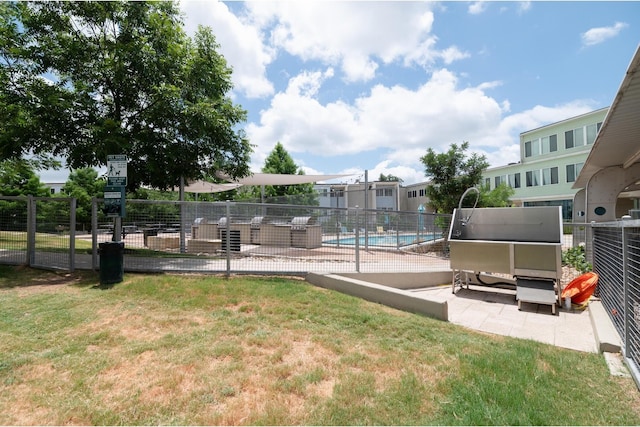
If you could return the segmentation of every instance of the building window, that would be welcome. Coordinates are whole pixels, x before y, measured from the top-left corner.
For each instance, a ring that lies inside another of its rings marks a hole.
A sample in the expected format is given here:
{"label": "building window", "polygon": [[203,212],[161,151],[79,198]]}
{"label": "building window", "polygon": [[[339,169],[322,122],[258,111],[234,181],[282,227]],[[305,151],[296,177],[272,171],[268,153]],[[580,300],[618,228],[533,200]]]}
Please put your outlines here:
{"label": "building window", "polygon": [[50,188],[50,194],[53,194],[51,195],[55,194],[55,188]]}
{"label": "building window", "polygon": [[546,154],[557,151],[557,135],[553,134],[555,135],[549,135],[551,136],[541,138],[541,152],[542,154]]}
{"label": "building window", "polygon": [[389,188],[384,188],[380,189],[376,189],[376,195],[377,197],[381,197],[385,196],[388,197],[393,196],[393,189]]}
{"label": "building window", "polygon": [[541,154],[540,149],[540,139],[536,139],[529,141],[525,142],[525,157],[533,157],[538,156]]}
{"label": "building window", "polygon": [[585,145],[584,128],[581,127],[576,129],[565,132],[565,147],[566,149],[583,146]]}
{"label": "building window", "polygon": [[486,178],[485,181],[485,186],[488,188],[486,189],[490,189],[490,178]]}
{"label": "building window", "polygon": [[558,167],[551,167],[553,168],[548,168],[542,169],[542,185],[546,185],[557,184],[558,182]]}
{"label": "building window", "polygon": [[572,164],[566,165],[566,182],[575,182],[582,168],[584,163],[580,162],[582,163]]}
{"label": "building window", "polygon": [[525,202],[524,203],[524,207],[535,206],[562,206],[562,216],[564,221],[572,221],[572,212],[573,204],[572,200],[554,200],[552,201]]}
{"label": "building window", "polygon": [[599,131],[602,124],[602,122],[600,122],[596,124],[588,125],[586,128],[586,132],[587,144],[593,144]]}
{"label": "building window", "polygon": [[520,173],[516,173],[514,174],[509,174],[508,177],[508,185],[512,188],[520,188],[521,185],[520,180]]}
{"label": "building window", "polygon": [[507,175],[502,175],[500,176],[496,176],[494,179],[496,188],[502,184],[507,184]]}
{"label": "building window", "polygon": [[566,131],[565,134],[565,148],[567,149],[572,148],[574,147],[573,136],[573,131]]}
{"label": "building window", "polygon": [[534,139],[525,142],[525,157],[533,157],[546,154],[557,151],[557,134],[552,135],[540,138]]}
{"label": "building window", "polygon": [[540,177],[539,170],[535,170],[537,171],[527,171],[526,174],[526,185],[527,187],[538,186],[540,185]]}
{"label": "building window", "polygon": [[425,195],[425,189],[421,189],[419,192],[419,196],[422,197],[426,196]]}

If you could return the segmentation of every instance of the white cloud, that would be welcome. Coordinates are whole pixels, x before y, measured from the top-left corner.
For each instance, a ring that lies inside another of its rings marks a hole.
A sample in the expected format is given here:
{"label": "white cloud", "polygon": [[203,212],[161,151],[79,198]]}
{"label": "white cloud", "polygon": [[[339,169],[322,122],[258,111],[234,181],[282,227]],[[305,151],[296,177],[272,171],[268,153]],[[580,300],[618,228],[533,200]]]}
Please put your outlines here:
{"label": "white cloud", "polygon": [[[323,83],[334,77],[330,70],[323,72],[306,72],[292,78],[286,90],[275,95],[268,109],[262,111],[259,123],[250,123],[246,129],[251,142],[256,145],[256,164],[260,162],[279,140],[291,154],[305,152],[324,157],[353,155],[380,150],[387,150],[389,159],[415,168],[428,146],[438,150],[446,150],[451,143],[477,139],[489,130],[499,125],[503,111],[502,106],[492,98],[488,97],[480,87],[458,89],[456,76],[448,70],[441,70],[433,74],[432,78],[414,91],[400,86],[386,87],[379,84],[350,104],[340,101],[323,104],[317,100],[317,93]],[[491,87],[493,83],[482,84]]]}
{"label": "white cloud", "polygon": [[372,80],[381,62],[385,64],[397,61],[429,65],[438,59],[448,63],[468,56],[453,46],[440,51],[435,48],[437,39],[430,35],[434,19],[432,9],[434,5],[428,2],[402,2],[400,8],[396,2],[370,2],[364,8],[361,2],[323,1],[282,1],[278,2],[248,2],[246,6],[253,22],[270,35],[269,40],[273,47],[283,50],[306,61],[320,61],[326,65],[338,67],[344,74],[344,79],[351,82]]}
{"label": "white cloud", "polygon": [[616,22],[613,26],[605,27],[599,27],[593,28],[581,34],[581,37],[583,46],[590,46],[594,45],[599,44],[607,40],[617,36],[622,30],[628,26],[628,24],[621,22]]}
{"label": "white cloud", "polygon": [[193,35],[199,25],[211,27],[220,46],[219,51],[233,68],[232,77],[235,89],[240,91],[250,98],[263,97],[273,94],[274,90],[273,86],[266,76],[266,67],[275,59],[275,50],[265,45],[262,41],[260,32],[249,22],[244,22],[231,12],[224,3],[215,1],[184,0],[180,4],[182,10],[185,14],[185,26],[188,34]]}
{"label": "white cloud", "polygon": [[531,1],[521,1],[517,2],[517,4],[518,9],[517,10],[519,15],[523,14],[531,9],[532,3]]}
{"label": "white cloud", "polygon": [[[429,80],[414,90],[399,86],[388,87],[377,85],[351,103],[340,101],[323,104],[316,98],[323,85],[334,77],[330,68],[324,72],[306,72],[292,78],[286,91],[276,94],[268,108],[262,112],[260,122],[249,124],[247,133],[252,143],[256,145],[255,164],[260,166],[276,142],[280,141],[293,157],[297,153],[307,153],[326,158],[379,153],[385,157],[373,170],[376,177],[381,173],[397,175],[409,183],[424,180],[424,168],[420,161],[429,146],[438,152],[444,152],[454,143],[469,141],[471,151],[486,155],[492,167],[520,161],[519,133],[593,110],[593,101],[578,101],[554,107],[537,106],[525,111],[509,115],[509,101],[498,102],[483,91],[494,87],[500,82],[486,82],[474,87],[459,88],[456,76],[446,69],[435,72]],[[345,172],[329,170],[325,173]]]}
{"label": "white cloud", "polygon": [[487,9],[488,5],[489,4],[485,1],[476,1],[469,5],[468,10],[469,14],[477,15],[482,13]]}

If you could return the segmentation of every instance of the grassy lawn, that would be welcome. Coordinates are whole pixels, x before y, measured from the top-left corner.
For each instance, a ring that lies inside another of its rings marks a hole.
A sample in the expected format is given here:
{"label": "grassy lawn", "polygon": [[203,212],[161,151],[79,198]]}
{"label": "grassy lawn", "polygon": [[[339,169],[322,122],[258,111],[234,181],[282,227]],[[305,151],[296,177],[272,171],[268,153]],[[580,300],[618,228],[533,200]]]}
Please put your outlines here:
{"label": "grassy lawn", "polygon": [[640,425],[640,395],[632,379],[611,377],[602,355],[575,352],[529,341],[472,332],[459,326],[395,310],[287,278],[154,275],[125,275],[125,281],[109,289],[97,288],[98,276],[92,273],[59,274],[0,265],[0,424],[203,425],[384,425]]}
{"label": "grassy lawn", "polygon": [[[43,233],[36,233],[36,251],[48,252],[69,253],[69,236]],[[176,253],[126,246],[126,238],[125,240],[125,254],[133,256],[163,258],[202,258],[203,255],[183,253]],[[27,251],[27,233],[23,232],[0,231],[0,247],[6,250],[17,251]],[[91,253],[92,249],[92,242],[89,240],[75,238],[75,252],[81,254]],[[226,255],[208,256],[208,258],[224,258]]]}
{"label": "grassy lawn", "polygon": [[[68,252],[69,242],[69,235],[41,233],[36,233],[35,241],[37,249],[41,251],[52,252]],[[22,232],[0,231],[0,247],[7,250],[20,250],[25,251],[27,248],[27,232]],[[80,252],[85,253],[92,248],[92,242],[87,240],[79,239],[75,239],[75,246],[76,252]]]}

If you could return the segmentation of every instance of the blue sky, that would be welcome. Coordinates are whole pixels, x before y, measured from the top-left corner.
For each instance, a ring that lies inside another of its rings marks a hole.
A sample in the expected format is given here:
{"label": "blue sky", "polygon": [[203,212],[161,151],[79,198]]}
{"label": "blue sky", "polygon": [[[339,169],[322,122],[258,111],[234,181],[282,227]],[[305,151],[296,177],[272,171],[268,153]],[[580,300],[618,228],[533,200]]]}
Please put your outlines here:
{"label": "blue sky", "polygon": [[259,173],[265,158],[279,141],[307,174],[353,174],[352,181],[368,170],[370,181],[382,173],[396,175],[409,184],[426,180],[420,159],[430,147],[441,153],[453,143],[469,141],[471,150],[485,155],[493,167],[519,160],[519,133],[610,105],[640,40],[640,2],[587,1],[510,2],[308,1],[275,1],[227,2],[182,0],[187,33],[193,34],[198,25],[211,26],[228,64],[233,67],[234,100],[249,112],[244,128],[255,149],[251,163],[252,170]]}

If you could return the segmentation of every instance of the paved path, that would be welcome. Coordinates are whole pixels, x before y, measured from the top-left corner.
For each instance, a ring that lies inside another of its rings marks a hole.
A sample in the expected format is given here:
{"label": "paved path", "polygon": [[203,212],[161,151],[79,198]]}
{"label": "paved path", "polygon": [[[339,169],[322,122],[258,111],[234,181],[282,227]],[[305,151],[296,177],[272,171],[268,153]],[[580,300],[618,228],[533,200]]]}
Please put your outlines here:
{"label": "paved path", "polygon": [[492,289],[471,285],[469,289],[459,289],[453,295],[450,286],[441,286],[413,291],[427,298],[434,296],[446,298],[448,302],[449,322],[476,330],[506,336],[528,339],[561,347],[586,352],[598,352],[596,340],[590,318],[588,308],[584,310],[557,308],[557,315],[551,315],[551,306],[523,303],[521,312],[515,298],[515,291]]}

